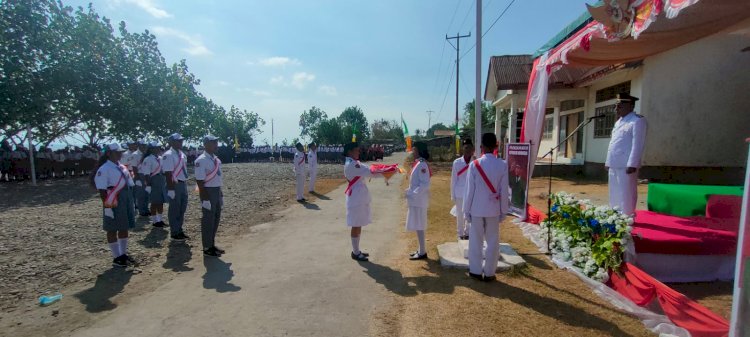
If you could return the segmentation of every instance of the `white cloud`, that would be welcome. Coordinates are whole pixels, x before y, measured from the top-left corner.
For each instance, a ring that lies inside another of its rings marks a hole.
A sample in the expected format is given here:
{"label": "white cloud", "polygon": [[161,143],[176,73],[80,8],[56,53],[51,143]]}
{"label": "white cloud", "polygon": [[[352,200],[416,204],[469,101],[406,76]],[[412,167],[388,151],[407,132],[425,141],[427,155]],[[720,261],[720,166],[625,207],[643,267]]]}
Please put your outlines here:
{"label": "white cloud", "polygon": [[337,89],[333,86],[323,85],[318,87],[318,91],[326,95],[333,96],[337,96]]}
{"label": "white cloud", "polygon": [[282,76],[274,76],[276,77],[272,77],[269,81],[270,84],[274,84],[275,85],[280,84],[284,84],[284,77]]}
{"label": "white cloud", "polygon": [[155,35],[165,37],[173,37],[182,40],[187,43],[187,46],[181,49],[191,55],[198,56],[205,56],[214,54],[203,44],[200,38],[196,36],[192,36],[184,32],[175,29],[164,27],[158,26],[152,28],[152,31]]}
{"label": "white cloud", "polygon": [[294,66],[298,66],[302,64],[298,59],[285,57],[274,56],[276,57],[270,57],[258,60],[256,63],[252,61],[248,62],[249,65],[253,65],[257,64],[268,67],[279,67]]}
{"label": "white cloud", "polygon": [[301,89],[305,87],[308,82],[312,82],[315,78],[315,75],[304,72],[297,72],[299,73],[295,73],[292,77],[291,85],[299,89]]}
{"label": "white cloud", "polygon": [[152,16],[159,19],[164,18],[170,18],[174,16],[165,10],[161,8],[157,7],[153,0],[124,0],[128,3],[136,6],[142,9]]}

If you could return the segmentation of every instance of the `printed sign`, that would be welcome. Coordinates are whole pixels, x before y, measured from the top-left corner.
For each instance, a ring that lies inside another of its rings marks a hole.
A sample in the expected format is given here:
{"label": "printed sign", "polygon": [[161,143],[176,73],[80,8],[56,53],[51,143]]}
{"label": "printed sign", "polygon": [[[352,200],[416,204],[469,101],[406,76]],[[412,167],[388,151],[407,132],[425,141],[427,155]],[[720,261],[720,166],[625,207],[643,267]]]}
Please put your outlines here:
{"label": "printed sign", "polygon": [[530,144],[526,143],[509,143],[506,147],[506,155],[509,175],[510,199],[510,213],[522,219],[526,219],[526,210],[528,191],[528,182],[530,174],[528,174],[530,150]]}

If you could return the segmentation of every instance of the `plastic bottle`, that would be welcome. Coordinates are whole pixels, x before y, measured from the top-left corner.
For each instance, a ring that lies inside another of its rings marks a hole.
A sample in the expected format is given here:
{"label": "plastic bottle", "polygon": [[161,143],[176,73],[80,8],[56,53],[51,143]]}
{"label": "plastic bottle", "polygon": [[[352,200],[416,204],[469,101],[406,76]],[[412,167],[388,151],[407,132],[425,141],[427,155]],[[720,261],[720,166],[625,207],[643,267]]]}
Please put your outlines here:
{"label": "plastic bottle", "polygon": [[39,304],[43,306],[49,305],[58,301],[62,299],[63,295],[59,293],[54,295],[48,296],[44,295],[39,297]]}

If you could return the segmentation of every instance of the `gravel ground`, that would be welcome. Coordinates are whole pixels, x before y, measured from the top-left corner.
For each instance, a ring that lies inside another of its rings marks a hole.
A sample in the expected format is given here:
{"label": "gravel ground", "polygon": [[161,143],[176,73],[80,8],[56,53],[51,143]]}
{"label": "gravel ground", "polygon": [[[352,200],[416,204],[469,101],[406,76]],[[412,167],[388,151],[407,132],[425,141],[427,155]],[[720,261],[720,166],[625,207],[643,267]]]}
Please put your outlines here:
{"label": "gravel ground", "polygon": [[[0,183],[0,248],[0,317],[18,310],[26,311],[40,294],[54,293],[80,282],[92,282],[103,272],[111,268],[111,261],[101,224],[101,201],[84,178],[41,182],[36,188],[26,183]],[[293,202],[293,176],[290,165],[267,163],[243,163],[224,165],[224,188],[225,208],[217,241],[246,232],[253,225],[270,221],[276,212]],[[186,233],[192,237],[191,244],[177,248],[169,243],[167,229],[152,229],[147,218],[138,217],[136,229],[131,232],[129,251],[143,268],[160,261],[165,269],[177,272],[185,269],[190,257],[200,255],[200,208],[194,180],[189,184],[190,200],[186,217]],[[342,168],[338,165],[320,165],[318,176],[322,186],[329,189],[342,182]]]}

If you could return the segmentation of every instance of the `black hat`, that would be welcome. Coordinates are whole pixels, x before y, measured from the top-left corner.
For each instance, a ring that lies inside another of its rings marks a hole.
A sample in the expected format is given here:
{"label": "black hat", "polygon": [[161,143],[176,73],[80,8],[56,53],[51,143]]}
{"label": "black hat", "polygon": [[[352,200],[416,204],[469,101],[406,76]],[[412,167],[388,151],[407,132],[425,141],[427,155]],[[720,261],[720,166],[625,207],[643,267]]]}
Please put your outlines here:
{"label": "black hat", "polygon": [[639,100],[639,98],[632,96],[629,94],[624,92],[622,93],[617,94],[617,100],[620,101],[635,102]]}
{"label": "black hat", "polygon": [[462,145],[469,145],[473,146],[473,140],[472,142],[471,138],[464,138],[462,141]]}
{"label": "black hat", "polygon": [[427,144],[424,142],[419,141],[421,142],[416,142],[414,143],[414,147],[418,149],[420,151],[426,151],[427,149]]}
{"label": "black hat", "polygon": [[359,143],[355,142],[354,142],[344,145],[344,150],[343,155],[347,155],[352,149],[357,148],[359,147]]}

